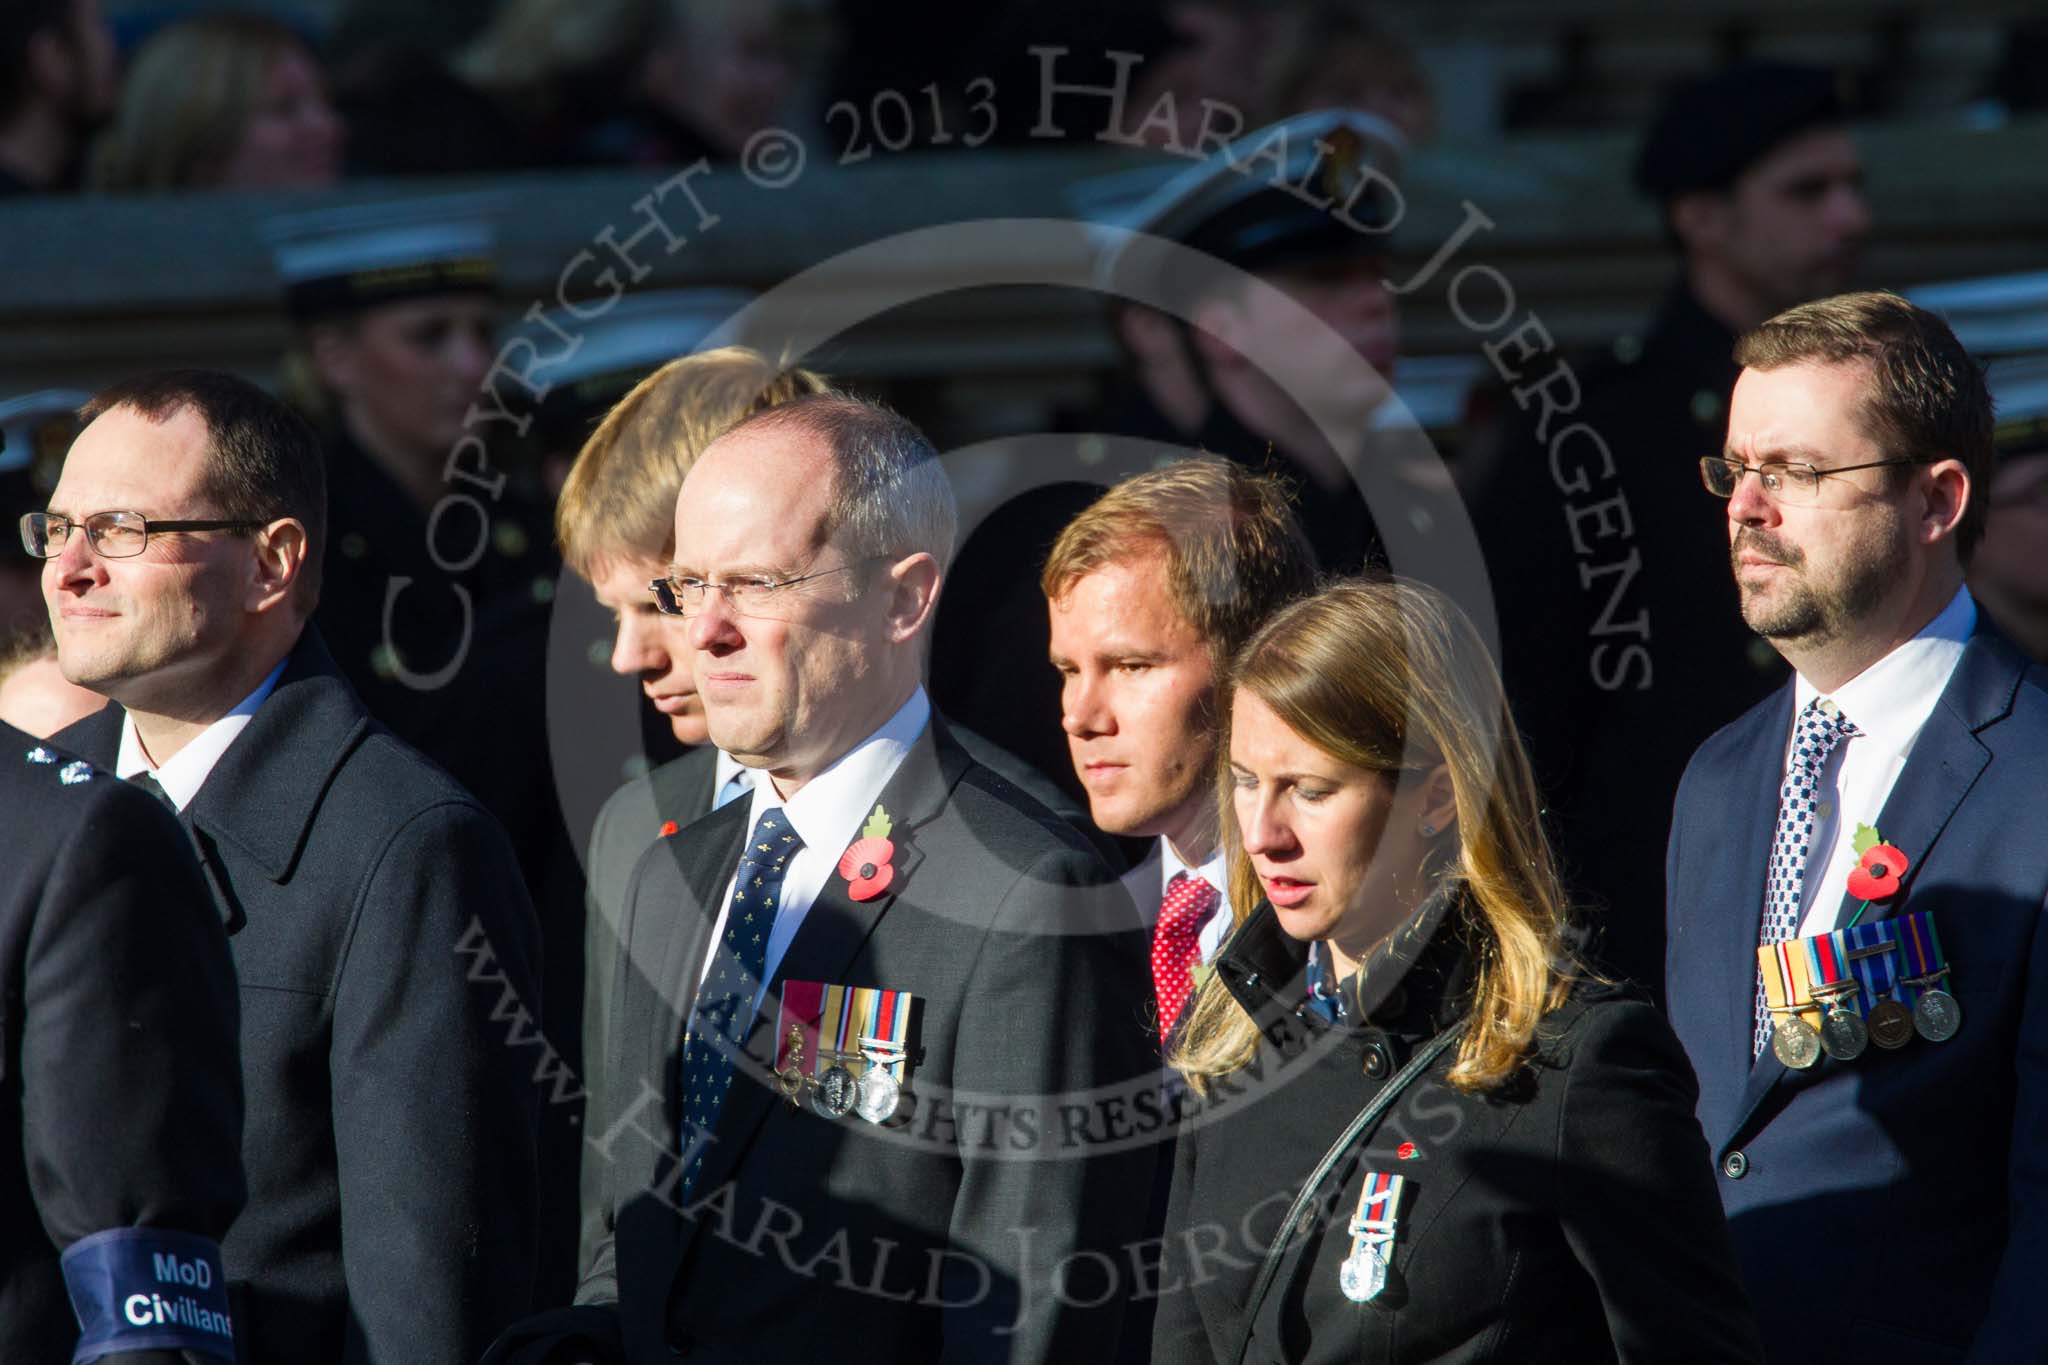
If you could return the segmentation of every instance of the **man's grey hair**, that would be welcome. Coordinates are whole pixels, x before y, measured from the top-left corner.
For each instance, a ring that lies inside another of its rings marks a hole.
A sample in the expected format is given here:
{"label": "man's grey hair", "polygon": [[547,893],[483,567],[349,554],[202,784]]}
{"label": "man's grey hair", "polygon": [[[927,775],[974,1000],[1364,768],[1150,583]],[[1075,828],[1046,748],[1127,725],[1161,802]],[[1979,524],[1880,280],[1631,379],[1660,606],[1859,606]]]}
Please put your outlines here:
{"label": "man's grey hair", "polygon": [[951,564],[959,516],[953,490],[935,447],[915,424],[881,404],[837,391],[803,397],[753,414],[727,432],[791,429],[805,431],[823,440],[832,455],[836,498],[824,531],[839,540],[850,559],[929,552],[944,573]]}

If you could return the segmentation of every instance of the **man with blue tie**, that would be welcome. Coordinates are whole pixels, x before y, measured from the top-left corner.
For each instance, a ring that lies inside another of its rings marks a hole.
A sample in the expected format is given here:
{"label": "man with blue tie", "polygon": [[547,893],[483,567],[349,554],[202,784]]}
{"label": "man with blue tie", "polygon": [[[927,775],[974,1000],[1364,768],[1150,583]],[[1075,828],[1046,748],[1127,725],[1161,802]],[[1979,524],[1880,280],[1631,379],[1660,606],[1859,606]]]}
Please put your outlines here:
{"label": "man with blue tie", "polygon": [[1863,292],[1785,311],[1741,338],[1725,454],[1701,462],[1707,489],[1723,498],[1743,619],[1794,666],[1792,682],[1709,740],[1693,758],[1678,794],[1667,855],[1669,1013],[1700,1075],[1699,1108],[1745,1278],[1772,1357],[1995,1362],[2048,1359],[2048,1318],[2035,1301],[2048,1250],[2048,1172],[2040,1145],[2048,1112],[2048,968],[2039,926],[2048,884],[2048,697],[2041,673],[1977,611],[1962,574],[1983,529],[1992,456],[1992,407],[1979,371],[1941,318],[1889,294]]}
{"label": "man with blue tie", "polygon": [[1132,1127],[1130,1099],[1155,1092],[1157,1059],[1143,1034],[1141,942],[1130,901],[1082,835],[959,744],[922,687],[927,635],[953,546],[958,511],[936,451],[908,421],[853,397],[815,394],[753,414],[706,446],[676,501],[673,561],[651,587],[663,612],[682,618],[711,741],[757,773],[749,794],[656,841],[637,861],[625,899],[600,1111],[588,1139],[604,1165],[601,1236],[572,1306],[521,1324],[492,1350],[491,1365],[825,1360],[848,1353],[902,1362],[1083,1362],[1113,1357],[1131,1292],[1114,1258],[1140,1239],[1158,1142]]}

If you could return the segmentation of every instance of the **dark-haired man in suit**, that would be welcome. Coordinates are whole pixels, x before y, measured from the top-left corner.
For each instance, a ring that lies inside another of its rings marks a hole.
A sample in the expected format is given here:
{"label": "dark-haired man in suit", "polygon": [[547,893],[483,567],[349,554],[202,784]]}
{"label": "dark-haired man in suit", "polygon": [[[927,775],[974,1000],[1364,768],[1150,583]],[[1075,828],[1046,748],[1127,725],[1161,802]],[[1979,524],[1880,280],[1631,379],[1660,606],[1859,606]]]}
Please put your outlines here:
{"label": "dark-haired man in suit", "polygon": [[1992,408],[1980,373],[1941,318],[1889,294],[1843,295],[1786,310],[1741,338],[1725,453],[1702,461],[1708,488],[1723,497],[1742,618],[1795,668],[1792,682],[1709,740],[1692,759],[1679,791],[1668,848],[1668,1005],[1700,1079],[1699,1108],[1744,1276],[1772,1357],[1994,1362],[2048,1359],[2039,1283],[2048,1263],[2048,1175],[2039,1150],[2048,1111],[2048,965],[2041,924],[2048,879],[2048,694],[2041,673],[1977,611],[1962,568],[1983,530],[1992,451]]}
{"label": "dark-haired man in suit", "polygon": [[1094,1361],[1114,1353],[1128,1284],[1124,1244],[1140,1240],[1156,1148],[1135,1126],[1130,1102],[1158,1088],[1145,1026],[1151,1003],[1134,909],[1102,861],[1070,826],[958,747],[921,687],[926,637],[954,535],[954,499],[933,449],[907,421],[856,399],[820,394],[753,415],[711,444],[687,476],[676,508],[675,563],[658,587],[664,609],[683,615],[712,742],[757,773],[750,792],[648,849],[627,899],[601,1115],[590,1139],[609,1167],[608,1230],[572,1308],[532,1321],[500,1344],[493,1361],[819,1360],[848,1350],[899,1361]]}
{"label": "dark-haired man in suit", "polygon": [[[232,375],[178,370],[117,384],[91,402],[46,510],[28,518],[28,549],[44,559],[43,585],[66,677],[117,702],[58,737],[104,768],[152,789],[182,815],[229,930],[240,988],[249,1203],[222,1247],[241,1297],[236,1321],[250,1359],[340,1363],[472,1359],[529,1301],[534,1253],[536,1091],[530,1052],[511,1046],[500,1003],[508,989],[537,1017],[536,924],[505,833],[465,790],[371,719],[310,626],[326,517],[321,459],[311,431],[277,400]],[[467,979],[487,944],[505,981]]]}

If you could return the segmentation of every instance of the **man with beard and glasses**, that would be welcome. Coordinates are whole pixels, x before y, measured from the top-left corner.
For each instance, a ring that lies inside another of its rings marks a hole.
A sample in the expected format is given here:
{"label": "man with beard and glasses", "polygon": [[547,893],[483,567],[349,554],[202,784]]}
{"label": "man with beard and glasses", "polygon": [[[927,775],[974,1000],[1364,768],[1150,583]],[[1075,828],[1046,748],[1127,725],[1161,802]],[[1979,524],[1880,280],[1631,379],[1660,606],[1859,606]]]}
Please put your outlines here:
{"label": "man with beard and glasses", "polygon": [[1861,292],[1791,308],[1742,337],[1724,454],[1700,461],[1707,489],[1722,498],[1742,619],[1794,667],[1794,679],[1699,748],[1681,782],[1667,852],[1667,1003],[1700,1079],[1699,1108],[1742,1270],[1774,1360],[1799,1360],[1824,1341],[1831,1355],[1989,1362],[2048,1359],[2048,1320],[2036,1303],[2048,1238],[2048,1169],[2034,1158],[2048,1105],[2048,961],[2040,926],[2048,878],[2048,692],[2041,672],[1976,608],[1963,571],[1983,535],[1993,466],[1992,407],[1982,375],[1944,320],[1891,294]]}

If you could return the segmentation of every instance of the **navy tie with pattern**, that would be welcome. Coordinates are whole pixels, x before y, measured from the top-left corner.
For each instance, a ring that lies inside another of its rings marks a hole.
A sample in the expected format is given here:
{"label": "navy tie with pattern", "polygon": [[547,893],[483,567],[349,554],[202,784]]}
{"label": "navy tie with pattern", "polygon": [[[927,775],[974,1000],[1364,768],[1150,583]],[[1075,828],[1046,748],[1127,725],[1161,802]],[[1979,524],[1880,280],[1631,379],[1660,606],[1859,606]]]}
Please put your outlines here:
{"label": "navy tie with pattern", "polygon": [[803,843],[779,808],[766,810],[758,820],[740,862],[725,925],[686,1028],[681,1069],[681,1087],[685,1150],[691,1153],[682,1188],[687,1195],[701,1169],[704,1150],[733,1078],[734,1062],[753,1019],[755,997],[763,976],[768,942],[788,865]]}
{"label": "navy tie with pattern", "polygon": [[[1767,876],[1766,899],[1759,940],[1762,947],[1797,937],[1804,895],[1805,873],[1813,839],[1818,789],[1827,758],[1841,742],[1861,732],[1832,702],[1817,697],[1802,710],[1796,722],[1794,748],[1781,786],[1780,803]],[[1759,1057],[1773,1027],[1759,969],[1756,986],[1752,1057]]]}

